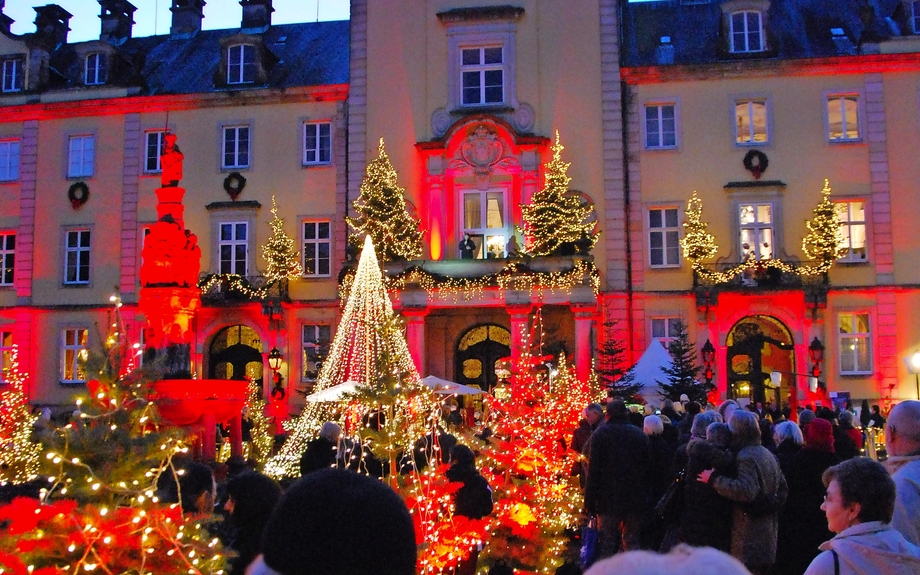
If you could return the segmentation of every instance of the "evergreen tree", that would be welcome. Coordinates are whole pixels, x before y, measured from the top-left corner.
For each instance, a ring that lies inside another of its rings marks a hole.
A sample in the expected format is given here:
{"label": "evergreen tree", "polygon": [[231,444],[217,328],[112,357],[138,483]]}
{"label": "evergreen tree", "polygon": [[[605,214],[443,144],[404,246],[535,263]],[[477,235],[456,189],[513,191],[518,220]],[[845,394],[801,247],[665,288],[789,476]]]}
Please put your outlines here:
{"label": "evergreen tree", "polygon": [[405,197],[405,190],[398,185],[396,172],[385,151],[384,142],[381,137],[378,152],[378,157],[368,164],[365,177],[360,187],[360,195],[352,204],[357,216],[345,218],[354,232],[348,239],[354,248],[358,248],[362,241],[361,235],[366,234],[372,238],[375,248],[383,261],[419,259],[422,254],[422,233],[419,228],[419,222],[409,214]]}
{"label": "evergreen tree", "polygon": [[272,233],[268,241],[262,248],[263,257],[268,265],[264,274],[267,280],[271,283],[299,277],[303,270],[299,260],[299,253],[292,238],[287,235],[283,228],[284,220],[278,216],[278,211],[274,194],[273,196],[271,213],[273,217],[269,224],[272,229]]}
{"label": "evergreen tree", "polygon": [[595,230],[595,222],[591,221],[591,217],[594,213],[594,206],[568,190],[570,179],[567,174],[570,163],[561,161],[561,151],[565,148],[561,145],[558,130],[555,143],[552,147],[554,157],[545,167],[545,186],[534,195],[530,204],[522,207],[523,226],[522,231],[525,236],[525,249],[529,254],[538,256],[572,254],[578,251],[586,254],[597,242],[598,234]]}
{"label": "evergreen tree", "polygon": [[608,392],[609,396],[631,403],[638,402],[643,383],[635,381],[635,374],[633,369],[626,366],[626,348],[623,342],[612,335],[616,325],[617,321],[609,321],[604,323],[605,338],[598,350],[598,359],[596,371],[601,384]]}
{"label": "evergreen tree", "polygon": [[249,411],[249,419],[252,424],[250,431],[252,456],[261,467],[271,458],[274,439],[272,431],[272,424],[265,412],[267,406],[263,396],[262,387],[255,381],[251,381],[248,388],[248,395],[246,405]]}
{"label": "evergreen tree", "polygon": [[697,357],[695,346],[690,340],[686,325],[683,321],[679,321],[677,327],[677,336],[670,342],[669,351],[672,358],[672,364],[662,369],[668,376],[668,382],[656,382],[662,388],[661,396],[679,402],[681,395],[686,394],[689,399],[705,405],[708,391],[708,386],[696,380],[697,376],[702,368],[696,363]]}

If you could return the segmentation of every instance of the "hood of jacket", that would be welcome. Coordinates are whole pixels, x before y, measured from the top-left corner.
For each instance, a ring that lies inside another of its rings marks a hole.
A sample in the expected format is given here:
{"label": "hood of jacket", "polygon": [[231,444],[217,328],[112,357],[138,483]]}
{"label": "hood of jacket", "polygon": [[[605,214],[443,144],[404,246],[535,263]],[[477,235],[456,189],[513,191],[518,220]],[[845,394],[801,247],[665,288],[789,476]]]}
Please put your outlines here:
{"label": "hood of jacket", "polygon": [[820,549],[837,551],[839,557],[842,573],[898,575],[914,575],[920,572],[920,548],[908,542],[902,535],[887,524],[878,521],[858,524],[846,529],[830,540],[820,545]]}

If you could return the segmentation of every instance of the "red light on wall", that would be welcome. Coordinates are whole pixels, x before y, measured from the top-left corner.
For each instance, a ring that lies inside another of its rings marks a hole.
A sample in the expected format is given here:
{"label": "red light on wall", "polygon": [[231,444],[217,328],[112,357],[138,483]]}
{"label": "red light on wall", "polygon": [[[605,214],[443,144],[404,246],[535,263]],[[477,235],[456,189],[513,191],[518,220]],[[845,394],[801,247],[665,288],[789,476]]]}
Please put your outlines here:
{"label": "red light on wall", "polygon": [[443,241],[441,236],[440,223],[437,218],[433,218],[431,223],[430,236],[430,256],[432,260],[439,260],[442,258],[443,246]]}

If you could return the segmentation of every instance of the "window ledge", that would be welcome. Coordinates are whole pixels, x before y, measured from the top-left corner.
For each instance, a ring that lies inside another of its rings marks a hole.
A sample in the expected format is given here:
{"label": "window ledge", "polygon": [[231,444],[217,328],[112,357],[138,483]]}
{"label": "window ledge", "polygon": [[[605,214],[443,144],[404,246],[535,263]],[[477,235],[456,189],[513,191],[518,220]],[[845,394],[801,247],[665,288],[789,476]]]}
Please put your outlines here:
{"label": "window ledge", "polygon": [[729,181],[723,188],[728,191],[743,189],[774,188],[784,189],[787,185],[786,183],[780,180],[757,180],[753,181]]}
{"label": "window ledge", "polygon": [[497,114],[515,112],[515,107],[508,104],[487,104],[485,105],[459,105],[450,110],[450,114],[458,116],[476,113],[488,113]]}
{"label": "window ledge", "polygon": [[60,380],[60,385],[70,387],[85,385],[88,383],[84,380]]}
{"label": "window ledge", "polygon": [[240,210],[251,209],[261,209],[261,203],[254,200],[245,200],[243,201],[223,201],[210,203],[205,206],[206,210],[210,211],[222,209],[236,209]]}

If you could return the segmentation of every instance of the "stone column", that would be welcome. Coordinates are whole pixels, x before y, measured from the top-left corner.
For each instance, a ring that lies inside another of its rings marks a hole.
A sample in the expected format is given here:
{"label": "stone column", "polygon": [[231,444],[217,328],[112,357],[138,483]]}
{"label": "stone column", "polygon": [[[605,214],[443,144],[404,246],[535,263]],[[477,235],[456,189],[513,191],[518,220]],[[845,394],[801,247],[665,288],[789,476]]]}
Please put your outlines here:
{"label": "stone column", "polygon": [[202,433],[201,437],[202,445],[202,457],[203,461],[207,462],[214,461],[216,452],[216,426],[217,424],[215,415],[211,410],[206,410],[202,415]]}
{"label": "stone column", "polygon": [[239,412],[230,419],[229,427],[231,444],[231,456],[242,456],[243,452],[242,439],[242,417]]}
{"label": "stone column", "polygon": [[402,308],[401,313],[406,319],[407,328],[406,333],[407,342],[409,350],[420,376],[424,377],[426,369],[425,338],[425,317],[429,314],[429,309],[427,308]]}
{"label": "stone column", "polygon": [[597,311],[596,306],[578,305],[572,304],[571,309],[575,318],[575,348],[574,361],[576,369],[576,375],[579,381],[583,383],[587,382],[590,376],[592,361],[591,328],[597,316]]}
{"label": "stone column", "polygon": [[[524,332],[528,329],[530,316],[532,315],[533,309],[533,305],[507,305],[506,309],[510,316],[511,348],[511,353],[512,369],[517,372],[520,368],[520,362],[524,349]],[[512,397],[519,395],[517,389],[518,385],[516,376],[512,376],[511,381],[512,392]]]}

